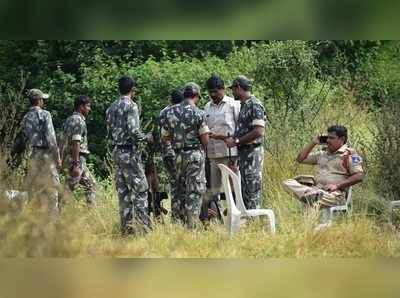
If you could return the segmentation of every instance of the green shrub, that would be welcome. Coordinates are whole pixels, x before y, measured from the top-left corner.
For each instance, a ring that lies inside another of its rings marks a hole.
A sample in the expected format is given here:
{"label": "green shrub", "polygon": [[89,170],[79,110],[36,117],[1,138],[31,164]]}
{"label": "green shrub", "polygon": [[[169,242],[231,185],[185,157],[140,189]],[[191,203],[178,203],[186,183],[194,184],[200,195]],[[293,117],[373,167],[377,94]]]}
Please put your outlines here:
{"label": "green shrub", "polygon": [[382,109],[381,113],[378,114],[377,125],[376,145],[375,157],[378,169],[379,179],[376,179],[376,186],[382,196],[390,200],[400,200],[400,150],[400,124],[399,120],[400,110],[400,103],[399,98],[395,100],[390,100]]}

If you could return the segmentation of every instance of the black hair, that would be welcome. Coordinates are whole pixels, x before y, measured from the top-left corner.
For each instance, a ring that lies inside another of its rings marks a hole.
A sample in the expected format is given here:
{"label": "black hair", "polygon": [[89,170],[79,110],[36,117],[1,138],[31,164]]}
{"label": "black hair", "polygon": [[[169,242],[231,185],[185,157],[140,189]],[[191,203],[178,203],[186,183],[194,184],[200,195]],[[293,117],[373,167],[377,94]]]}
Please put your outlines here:
{"label": "black hair", "polygon": [[29,97],[29,101],[31,106],[33,106],[37,104],[40,98],[38,97]]}
{"label": "black hair", "polygon": [[173,90],[170,95],[171,97],[171,103],[173,104],[177,104],[183,101],[184,99],[183,92],[182,88],[178,88],[174,90]]}
{"label": "black hair", "polygon": [[238,84],[241,88],[242,89],[245,91],[252,91],[252,86],[245,85],[241,84]]}
{"label": "black hair", "polygon": [[86,95],[79,95],[75,98],[74,105],[74,109],[77,110],[78,110],[79,106],[81,105],[85,105],[91,102],[90,98]]}
{"label": "black hair", "polygon": [[199,94],[197,89],[192,86],[188,85],[190,86],[186,86],[183,93],[184,98],[194,98],[196,96],[200,96],[200,94]]}
{"label": "black hair", "polygon": [[217,75],[213,74],[206,82],[206,86],[208,90],[217,89],[224,89],[225,87],[224,80],[223,82],[222,78]]}
{"label": "black hair", "polygon": [[335,125],[328,127],[327,131],[330,133],[335,133],[338,137],[343,138],[344,138],[344,143],[348,142],[347,141],[347,128],[343,126],[339,125]]}
{"label": "black hair", "polygon": [[118,81],[119,90],[121,95],[125,95],[129,93],[136,85],[136,83],[133,78],[126,76],[122,76]]}

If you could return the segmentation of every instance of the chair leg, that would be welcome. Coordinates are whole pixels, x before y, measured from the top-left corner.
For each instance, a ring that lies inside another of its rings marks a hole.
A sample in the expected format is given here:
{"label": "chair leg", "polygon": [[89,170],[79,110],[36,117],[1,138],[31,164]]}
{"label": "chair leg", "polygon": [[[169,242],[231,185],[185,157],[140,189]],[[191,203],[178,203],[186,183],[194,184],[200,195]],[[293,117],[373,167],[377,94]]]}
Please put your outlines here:
{"label": "chair leg", "polygon": [[332,221],[333,213],[333,211],[329,208],[324,208],[322,209],[321,210],[321,222],[324,223],[328,223]]}
{"label": "chair leg", "polygon": [[271,233],[274,234],[275,234],[276,230],[275,215],[273,211],[269,212],[268,216],[270,225]]}
{"label": "chair leg", "polygon": [[390,205],[389,208],[389,222],[392,226],[393,225],[395,213],[395,209],[397,206]]}
{"label": "chair leg", "polygon": [[389,222],[392,226],[393,222],[393,212],[394,214],[392,206],[390,206],[389,213]]}
{"label": "chair leg", "polygon": [[240,219],[240,215],[233,215],[232,218],[232,232],[231,236],[232,235],[238,232],[240,227],[241,222]]}
{"label": "chair leg", "polygon": [[228,232],[230,237],[233,237],[234,234],[237,233],[240,227],[240,215],[230,215],[230,218],[227,219],[227,224]]}

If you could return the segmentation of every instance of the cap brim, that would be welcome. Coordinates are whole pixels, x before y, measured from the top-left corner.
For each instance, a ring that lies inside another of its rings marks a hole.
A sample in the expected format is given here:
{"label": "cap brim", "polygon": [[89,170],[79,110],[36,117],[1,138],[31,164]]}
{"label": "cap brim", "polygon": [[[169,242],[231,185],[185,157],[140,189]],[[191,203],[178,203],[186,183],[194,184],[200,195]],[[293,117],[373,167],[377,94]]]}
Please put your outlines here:
{"label": "cap brim", "polygon": [[50,97],[49,94],[45,94],[45,92],[42,96],[43,99],[48,99]]}

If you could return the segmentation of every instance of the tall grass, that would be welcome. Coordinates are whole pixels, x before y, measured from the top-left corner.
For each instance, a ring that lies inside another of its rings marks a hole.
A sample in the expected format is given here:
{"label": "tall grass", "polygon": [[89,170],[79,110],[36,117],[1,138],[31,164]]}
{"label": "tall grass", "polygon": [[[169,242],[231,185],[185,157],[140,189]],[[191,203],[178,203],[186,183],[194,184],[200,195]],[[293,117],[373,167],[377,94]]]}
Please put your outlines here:
{"label": "tall grass", "polygon": [[[55,223],[35,204],[8,202],[2,193],[0,199],[0,256],[43,257],[108,256],[131,257],[257,257],[293,257],[297,258],[318,257],[353,257],[400,256],[400,241],[396,232],[386,222],[385,218],[373,216],[367,207],[373,202],[379,200],[372,182],[380,177],[370,175],[369,169],[375,168],[368,160],[370,146],[363,146],[374,142],[371,130],[374,126],[374,117],[361,107],[353,104],[351,99],[342,95],[341,100],[331,100],[323,106],[311,126],[322,129],[332,123],[341,123],[349,127],[350,137],[349,142],[361,153],[366,161],[367,178],[361,185],[354,187],[354,211],[351,217],[338,218],[334,225],[327,230],[315,231],[315,227],[318,222],[318,212],[314,210],[304,211],[300,204],[282,189],[281,182],[285,179],[301,173],[312,173],[312,168],[295,164],[294,159],[300,149],[300,142],[290,139],[301,133],[299,128],[293,127],[284,141],[277,130],[267,132],[270,142],[285,142],[285,151],[278,154],[269,150],[265,156],[263,206],[274,208],[278,221],[277,235],[273,236],[263,227],[263,223],[256,221],[245,225],[235,237],[229,239],[223,226],[211,225],[208,229],[200,228],[195,231],[189,231],[182,226],[171,224],[168,219],[165,224],[154,223],[154,230],[146,235],[122,237],[119,232],[119,219],[116,193],[112,177],[100,180],[97,189],[97,207],[89,208],[85,205],[83,194],[72,196],[64,194],[64,205],[59,220]],[[0,179],[0,190],[22,187],[20,173],[9,172],[8,179]],[[1,172],[6,171],[7,164],[1,158]],[[307,137],[312,137],[311,131]],[[31,201],[35,199],[33,193]]]}

